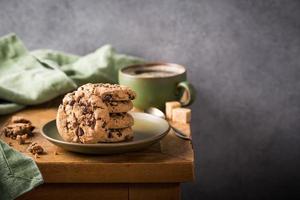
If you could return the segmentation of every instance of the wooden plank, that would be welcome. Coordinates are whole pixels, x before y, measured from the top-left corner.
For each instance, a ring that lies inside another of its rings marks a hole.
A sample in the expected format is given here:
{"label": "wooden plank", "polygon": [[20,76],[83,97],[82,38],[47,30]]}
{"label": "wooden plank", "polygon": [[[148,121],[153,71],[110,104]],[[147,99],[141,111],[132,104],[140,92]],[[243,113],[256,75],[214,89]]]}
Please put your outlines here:
{"label": "wooden plank", "polygon": [[[23,116],[31,120],[37,128],[37,133],[30,141],[40,143],[48,153],[35,160],[41,171],[46,183],[73,182],[80,182],[84,183],[88,182],[97,183],[111,183],[126,182],[131,183],[142,182],[146,183],[153,182],[182,182],[194,180],[194,155],[191,143],[187,141],[178,138],[171,132],[159,143],[148,149],[138,152],[117,155],[101,156],[79,154],[66,151],[56,146],[49,142],[40,134],[40,130],[44,123],[56,118],[57,102],[52,103],[48,103],[40,106],[30,107],[13,115]],[[12,143],[13,147],[19,151],[29,156],[34,157],[30,153],[26,151],[28,145],[19,145],[16,140],[13,140],[2,135],[1,138],[8,143]],[[176,124],[177,127],[185,131],[190,132],[190,128],[189,124]],[[11,116],[2,116],[0,119],[0,129],[4,125]]]}
{"label": "wooden plank", "polygon": [[180,184],[178,183],[172,183],[168,184],[134,184],[129,187],[129,200],[179,200],[180,198]]}
{"label": "wooden plank", "polygon": [[36,188],[29,192],[24,194],[16,199],[21,200],[31,200],[35,199],[48,200],[58,199],[71,200],[87,200],[96,199],[119,200],[128,200],[128,184],[75,184],[77,183],[71,184],[66,184],[60,183],[62,184],[44,184]]}
{"label": "wooden plank", "polygon": [[45,181],[49,183],[58,183],[62,182],[67,183],[77,182],[84,183],[125,183],[127,182],[132,183],[143,182],[141,183],[164,182],[183,182],[193,180],[193,176],[192,169],[190,163],[156,164],[124,164],[120,165],[111,163],[100,165],[96,163],[92,164],[76,163],[63,164],[65,163],[54,163],[50,164],[39,164],[39,167],[43,175]]}
{"label": "wooden plank", "polygon": [[82,184],[78,183],[68,184],[63,183],[57,184],[44,184],[36,188],[29,192],[24,194],[17,198],[19,200],[24,200],[41,199],[45,200],[60,199],[69,200],[67,199],[78,200],[102,199],[115,200],[113,199],[120,200],[126,199],[133,200],[170,200],[180,200],[180,183],[164,183],[156,184],[158,183],[144,184]]}

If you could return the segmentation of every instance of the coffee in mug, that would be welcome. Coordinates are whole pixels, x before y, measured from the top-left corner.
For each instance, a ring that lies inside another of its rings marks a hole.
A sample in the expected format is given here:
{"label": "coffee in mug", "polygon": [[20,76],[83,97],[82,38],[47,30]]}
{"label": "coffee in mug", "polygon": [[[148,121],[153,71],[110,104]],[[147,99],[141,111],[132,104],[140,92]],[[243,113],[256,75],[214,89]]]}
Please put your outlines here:
{"label": "coffee in mug", "polygon": [[[195,90],[191,84],[187,82],[186,69],[182,66],[177,64],[169,63],[148,63],[144,64],[141,64],[129,66],[124,68],[119,71],[119,84],[131,87],[137,93],[137,97],[134,101],[134,106],[140,109],[146,109],[150,107],[156,107],[163,110],[165,106],[165,102],[170,101],[180,101],[183,106],[189,105],[193,102],[195,94]],[[185,100],[182,100],[182,96],[185,91],[186,96]]]}

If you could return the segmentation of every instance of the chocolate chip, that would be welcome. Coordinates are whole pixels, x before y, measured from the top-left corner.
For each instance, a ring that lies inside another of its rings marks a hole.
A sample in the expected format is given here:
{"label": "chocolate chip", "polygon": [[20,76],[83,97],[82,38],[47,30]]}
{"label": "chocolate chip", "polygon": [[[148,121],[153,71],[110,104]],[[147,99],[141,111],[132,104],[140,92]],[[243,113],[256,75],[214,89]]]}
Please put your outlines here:
{"label": "chocolate chip", "polygon": [[77,122],[77,118],[75,114],[76,113],[72,113],[72,115],[75,121]]}
{"label": "chocolate chip", "polygon": [[29,128],[30,130],[31,133],[35,128],[36,127],[32,126]]}
{"label": "chocolate chip", "polygon": [[95,127],[96,121],[94,118],[91,125],[92,129],[96,128]]}
{"label": "chocolate chip", "polygon": [[87,121],[87,125],[93,128],[94,128],[96,122],[95,118],[92,118]]}
{"label": "chocolate chip", "polygon": [[108,134],[108,138],[112,138],[112,134],[109,130]]}
{"label": "chocolate chip", "polygon": [[134,96],[133,96],[129,94],[129,98],[130,100],[134,100],[135,99]]}
{"label": "chocolate chip", "polygon": [[104,122],[103,121],[102,128],[105,128],[107,124],[108,123]]}
{"label": "chocolate chip", "polygon": [[30,137],[33,137],[34,136],[34,132],[30,132],[26,134]]}
{"label": "chocolate chip", "polygon": [[11,134],[9,130],[8,129],[4,129],[3,132],[5,136],[5,137],[9,137]]}
{"label": "chocolate chip", "polygon": [[91,120],[88,120],[86,123],[87,126],[91,126],[92,122]]}
{"label": "chocolate chip", "polygon": [[72,106],[75,104],[75,100],[73,99],[68,103]]}
{"label": "chocolate chip", "polygon": [[120,131],[118,131],[117,134],[118,137],[121,137],[122,135]]}
{"label": "chocolate chip", "polygon": [[110,113],[110,116],[113,117],[124,117],[124,114],[122,113]]}
{"label": "chocolate chip", "polygon": [[82,112],[84,114],[88,114],[89,112],[88,108],[85,106],[84,105]]}
{"label": "chocolate chip", "polygon": [[80,102],[80,101],[82,97],[83,96],[75,96],[75,100],[78,102]]}
{"label": "chocolate chip", "polygon": [[91,102],[89,102],[85,105],[88,107],[92,107],[92,106]]}
{"label": "chocolate chip", "polygon": [[78,125],[76,122],[73,122],[72,127],[75,129]]}
{"label": "chocolate chip", "polygon": [[110,94],[108,94],[104,96],[103,99],[105,101],[111,101],[112,99],[112,95]]}
{"label": "chocolate chip", "polygon": [[77,135],[80,136],[84,135],[84,132],[82,128],[80,126],[77,130]]}

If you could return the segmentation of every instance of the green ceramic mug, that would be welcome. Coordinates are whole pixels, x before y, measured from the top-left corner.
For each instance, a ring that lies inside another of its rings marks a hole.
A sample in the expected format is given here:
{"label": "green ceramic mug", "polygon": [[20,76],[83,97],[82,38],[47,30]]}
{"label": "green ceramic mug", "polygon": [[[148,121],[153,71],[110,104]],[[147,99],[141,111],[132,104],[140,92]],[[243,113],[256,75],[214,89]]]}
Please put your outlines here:
{"label": "green ceramic mug", "polygon": [[[136,108],[142,109],[146,109],[150,107],[156,107],[164,111],[165,106],[165,102],[170,101],[177,101],[181,102],[182,106],[186,106],[191,104],[194,100],[195,96],[195,91],[193,86],[189,83],[187,81],[186,69],[182,66],[177,64],[169,63],[148,63],[144,64],[132,65],[121,69],[119,72],[119,84],[123,85],[128,86],[132,89],[137,93],[137,97],[133,103]],[[184,96],[186,98],[181,98]]]}

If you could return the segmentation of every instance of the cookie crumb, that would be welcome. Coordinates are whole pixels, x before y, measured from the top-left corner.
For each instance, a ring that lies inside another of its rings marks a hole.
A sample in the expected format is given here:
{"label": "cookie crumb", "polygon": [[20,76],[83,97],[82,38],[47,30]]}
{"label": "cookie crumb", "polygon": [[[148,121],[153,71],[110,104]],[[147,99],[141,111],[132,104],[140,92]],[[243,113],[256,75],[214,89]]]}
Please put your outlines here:
{"label": "cookie crumb", "polygon": [[17,139],[17,136],[20,136],[27,135],[21,138],[26,139],[27,139],[28,136],[33,136],[33,130],[36,128],[32,125],[31,121],[22,117],[14,116],[13,118],[12,116],[11,122],[4,127],[2,131],[2,132],[5,136],[10,138],[13,139]]}
{"label": "cookie crumb", "polygon": [[39,158],[41,157],[37,155],[39,154],[34,154],[35,159]]}
{"label": "cookie crumb", "polygon": [[29,145],[28,150],[30,152],[35,155],[38,154],[39,154],[39,155],[44,153],[44,150],[41,145],[40,145],[36,143],[33,143]]}
{"label": "cookie crumb", "polygon": [[21,135],[21,138],[25,140],[29,138],[28,134],[23,134],[25,135]]}
{"label": "cookie crumb", "polygon": [[13,146],[13,145],[10,141],[8,144],[9,146]]}
{"label": "cookie crumb", "polygon": [[17,135],[16,139],[20,145],[25,144],[25,140],[21,135]]}

